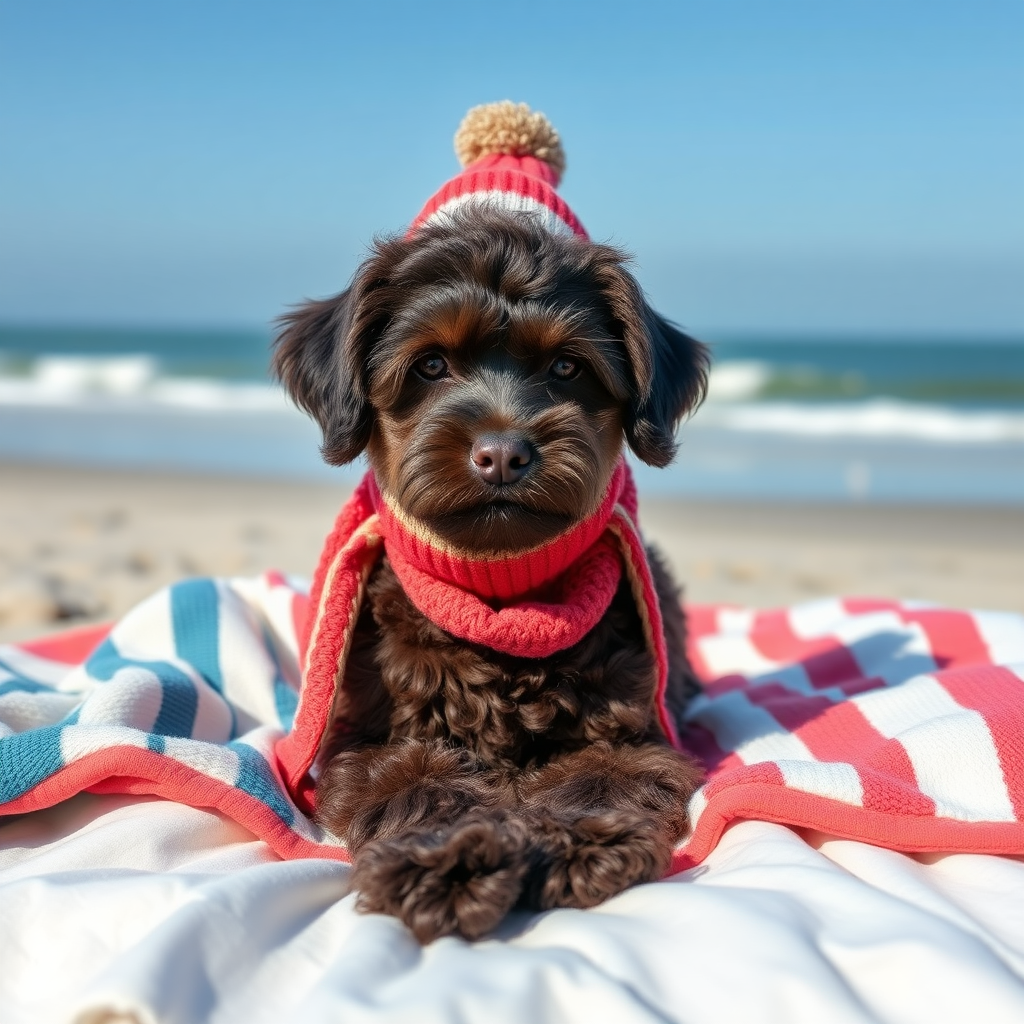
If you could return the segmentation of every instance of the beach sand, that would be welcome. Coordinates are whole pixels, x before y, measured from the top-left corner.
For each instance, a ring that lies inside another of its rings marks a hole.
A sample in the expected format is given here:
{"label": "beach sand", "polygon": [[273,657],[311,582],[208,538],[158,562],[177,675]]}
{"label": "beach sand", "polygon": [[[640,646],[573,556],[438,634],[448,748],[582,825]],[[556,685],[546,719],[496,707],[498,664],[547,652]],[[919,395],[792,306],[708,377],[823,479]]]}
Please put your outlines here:
{"label": "beach sand", "polygon": [[[22,639],[74,625],[115,619],[162,585],[193,575],[247,575],[271,568],[310,577],[324,538],[349,488],[319,484],[10,464],[0,466],[0,641]],[[762,502],[675,500],[643,498],[640,512],[645,534],[666,553],[690,601],[771,607],[837,594],[920,599],[954,606],[1024,611],[1024,508],[782,504]]]}

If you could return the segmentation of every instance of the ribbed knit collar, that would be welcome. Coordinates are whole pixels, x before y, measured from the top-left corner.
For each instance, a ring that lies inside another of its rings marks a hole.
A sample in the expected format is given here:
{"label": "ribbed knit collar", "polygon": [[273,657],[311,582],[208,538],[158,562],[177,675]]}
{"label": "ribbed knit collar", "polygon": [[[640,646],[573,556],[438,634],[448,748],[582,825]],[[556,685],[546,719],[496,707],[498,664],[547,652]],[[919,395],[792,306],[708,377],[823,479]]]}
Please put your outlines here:
{"label": "ribbed knit collar", "polygon": [[536,591],[562,574],[602,536],[617,505],[622,505],[635,522],[637,501],[635,487],[626,462],[623,458],[616,467],[602,501],[593,513],[553,539],[526,551],[480,555],[465,553],[432,532],[426,525],[404,513],[382,493],[371,472],[368,480],[370,500],[379,517],[381,532],[392,562],[402,563],[434,579],[466,590],[487,601],[510,601]]}

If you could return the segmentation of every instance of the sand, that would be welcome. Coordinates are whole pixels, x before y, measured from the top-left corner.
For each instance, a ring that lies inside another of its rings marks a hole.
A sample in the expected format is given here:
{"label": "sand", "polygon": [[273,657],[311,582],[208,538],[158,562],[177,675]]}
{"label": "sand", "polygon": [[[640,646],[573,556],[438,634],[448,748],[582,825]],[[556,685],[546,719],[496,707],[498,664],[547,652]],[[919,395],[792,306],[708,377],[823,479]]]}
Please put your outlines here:
{"label": "sand", "polygon": [[[114,619],[159,587],[187,576],[254,574],[269,568],[311,576],[323,539],[348,491],[346,487],[284,481],[60,468],[32,465],[0,465],[0,641],[22,639],[74,625]],[[922,599],[950,605],[1024,611],[1024,508],[793,504],[651,499],[642,500],[644,532],[667,554],[690,601],[773,607],[835,594]]]}

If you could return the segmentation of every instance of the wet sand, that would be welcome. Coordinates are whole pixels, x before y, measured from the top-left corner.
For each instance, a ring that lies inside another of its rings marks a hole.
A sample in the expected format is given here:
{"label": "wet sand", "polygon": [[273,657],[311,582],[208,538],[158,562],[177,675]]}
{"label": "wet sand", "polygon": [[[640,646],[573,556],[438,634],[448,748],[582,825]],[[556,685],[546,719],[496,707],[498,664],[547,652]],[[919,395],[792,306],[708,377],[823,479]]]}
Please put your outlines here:
{"label": "wet sand", "polygon": [[[0,464],[0,641],[22,639],[69,626],[117,618],[156,588],[187,576],[253,574],[271,568],[308,577],[312,573],[323,541],[349,487],[284,481]],[[641,512],[645,534],[666,553],[691,601],[772,607],[835,594],[908,598],[966,607],[1024,610],[1024,508],[795,504],[643,498]]]}

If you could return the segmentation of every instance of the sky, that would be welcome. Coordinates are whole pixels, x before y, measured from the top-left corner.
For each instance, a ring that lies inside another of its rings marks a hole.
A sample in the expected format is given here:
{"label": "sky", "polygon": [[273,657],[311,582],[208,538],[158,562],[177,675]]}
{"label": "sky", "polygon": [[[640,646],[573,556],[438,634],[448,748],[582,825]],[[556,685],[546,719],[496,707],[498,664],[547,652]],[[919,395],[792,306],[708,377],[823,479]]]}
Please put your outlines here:
{"label": "sky", "polygon": [[610,240],[634,253],[638,277],[658,308],[693,330],[706,332],[997,335],[1024,333],[1024,2],[1017,0],[692,0],[613,2],[315,2],[311,0],[0,0],[0,322],[41,324],[246,326],[264,324],[293,302],[342,290],[375,233],[401,231],[437,187],[458,170],[450,140],[464,112],[475,104],[510,97],[546,112],[562,135],[569,162],[561,192],[595,239]]}

